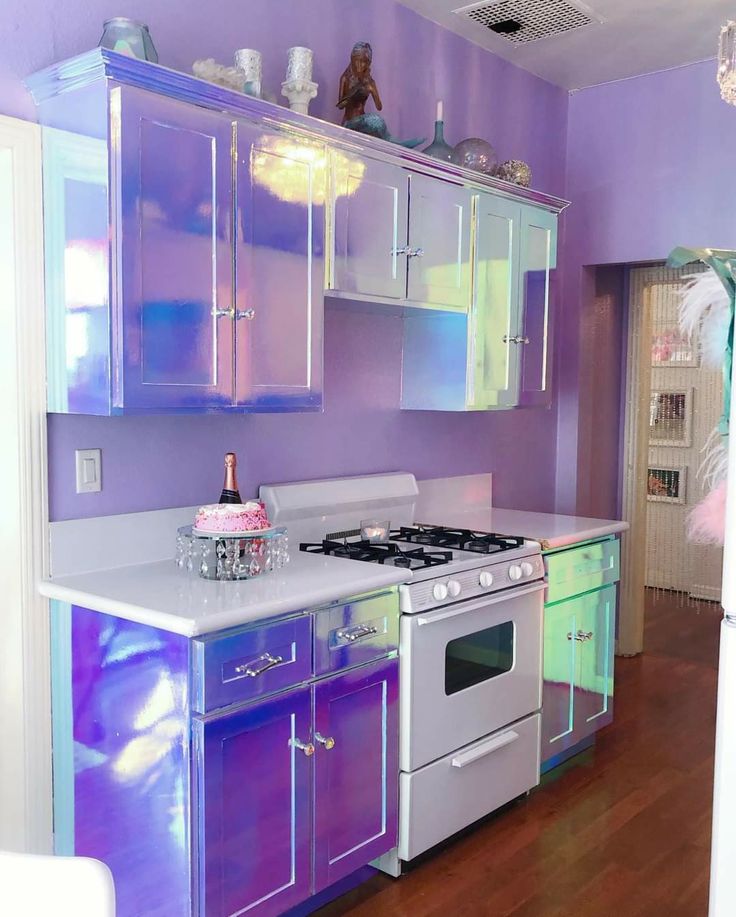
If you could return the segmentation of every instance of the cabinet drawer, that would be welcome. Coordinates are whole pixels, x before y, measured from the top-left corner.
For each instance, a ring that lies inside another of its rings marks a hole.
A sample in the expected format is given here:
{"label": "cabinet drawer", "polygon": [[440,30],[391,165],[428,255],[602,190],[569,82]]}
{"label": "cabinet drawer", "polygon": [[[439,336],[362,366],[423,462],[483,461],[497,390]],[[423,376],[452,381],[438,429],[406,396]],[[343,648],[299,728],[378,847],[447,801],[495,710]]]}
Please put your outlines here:
{"label": "cabinet drawer", "polygon": [[371,661],[398,649],[399,623],[398,595],[395,590],[319,611],[315,615],[315,674],[320,675]]}
{"label": "cabinet drawer", "polygon": [[610,539],[558,552],[545,557],[545,565],[547,573],[547,586],[546,603],[549,604],[619,581],[620,548],[618,539]]}
{"label": "cabinet drawer", "polygon": [[399,858],[409,860],[527,791],[539,782],[540,762],[540,715],[535,714],[446,756],[412,773],[402,772],[400,776],[400,811]]}
{"label": "cabinet drawer", "polygon": [[266,695],[300,683],[309,679],[312,673],[311,658],[311,618],[306,615],[221,636],[199,638],[192,641],[192,707],[198,713],[206,713],[216,709]]}

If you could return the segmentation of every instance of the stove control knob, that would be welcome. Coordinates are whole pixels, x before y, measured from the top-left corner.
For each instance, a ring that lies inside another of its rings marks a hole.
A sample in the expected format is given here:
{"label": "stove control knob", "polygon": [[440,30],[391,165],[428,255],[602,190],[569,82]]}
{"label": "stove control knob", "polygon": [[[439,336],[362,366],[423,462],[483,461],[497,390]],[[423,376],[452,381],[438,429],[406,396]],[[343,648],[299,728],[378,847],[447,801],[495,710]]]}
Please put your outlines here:
{"label": "stove control knob", "polygon": [[433,588],[432,592],[434,599],[438,601],[442,601],[446,599],[448,594],[448,587],[443,583],[436,583]]}
{"label": "stove control knob", "polygon": [[517,565],[511,565],[508,570],[508,574],[509,578],[513,581],[517,581],[521,579],[522,575],[522,570],[521,566]]}
{"label": "stove control knob", "polygon": [[493,583],[493,574],[487,571],[480,572],[479,581],[479,585],[483,588],[490,588]]}
{"label": "stove control knob", "polygon": [[461,583],[456,580],[450,580],[447,585],[447,589],[451,597],[456,598],[460,594],[461,590]]}
{"label": "stove control knob", "polygon": [[534,568],[532,564],[528,562],[522,562],[521,566],[521,570],[523,577],[530,577],[534,572]]}

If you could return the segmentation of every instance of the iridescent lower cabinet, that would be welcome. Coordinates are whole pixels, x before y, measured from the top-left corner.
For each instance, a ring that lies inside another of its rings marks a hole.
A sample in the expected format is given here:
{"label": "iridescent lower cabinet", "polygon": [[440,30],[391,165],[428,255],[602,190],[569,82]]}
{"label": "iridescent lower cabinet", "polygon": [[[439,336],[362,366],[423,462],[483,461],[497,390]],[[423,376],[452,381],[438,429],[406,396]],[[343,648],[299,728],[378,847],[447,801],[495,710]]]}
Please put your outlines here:
{"label": "iridescent lower cabinet", "polygon": [[[115,880],[118,917],[226,917],[245,912],[256,917],[274,917],[355,873],[397,844],[398,760],[398,599],[396,589],[307,612],[193,639],[58,601],[52,605],[55,835],[57,853],[97,857],[108,864]],[[361,640],[345,637],[367,615],[377,624]]]}

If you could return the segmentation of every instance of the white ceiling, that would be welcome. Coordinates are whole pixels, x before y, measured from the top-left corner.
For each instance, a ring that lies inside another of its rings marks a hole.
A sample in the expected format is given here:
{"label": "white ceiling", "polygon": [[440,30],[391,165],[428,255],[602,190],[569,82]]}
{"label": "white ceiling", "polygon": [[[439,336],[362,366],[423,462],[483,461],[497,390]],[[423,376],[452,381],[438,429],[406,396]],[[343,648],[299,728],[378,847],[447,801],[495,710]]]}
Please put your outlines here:
{"label": "white ceiling", "polygon": [[716,55],[720,26],[729,18],[736,18],[736,0],[587,0],[586,6],[573,1],[603,21],[562,34],[522,44],[508,40],[479,24],[453,13],[454,9],[474,4],[473,0],[399,0],[405,5],[428,18],[502,57],[562,87],[574,89],[712,58]]}

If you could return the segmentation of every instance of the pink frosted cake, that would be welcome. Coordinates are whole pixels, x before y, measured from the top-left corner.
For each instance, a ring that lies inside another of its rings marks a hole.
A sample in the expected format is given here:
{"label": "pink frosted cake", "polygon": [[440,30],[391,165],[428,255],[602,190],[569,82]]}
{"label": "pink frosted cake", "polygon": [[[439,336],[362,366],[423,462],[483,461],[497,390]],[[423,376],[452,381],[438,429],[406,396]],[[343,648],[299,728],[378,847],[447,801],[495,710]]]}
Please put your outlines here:
{"label": "pink frosted cake", "polygon": [[243,504],[214,504],[203,506],[197,511],[193,528],[207,532],[238,533],[253,531],[259,531],[270,527],[270,523],[263,503],[259,501],[250,501]]}

